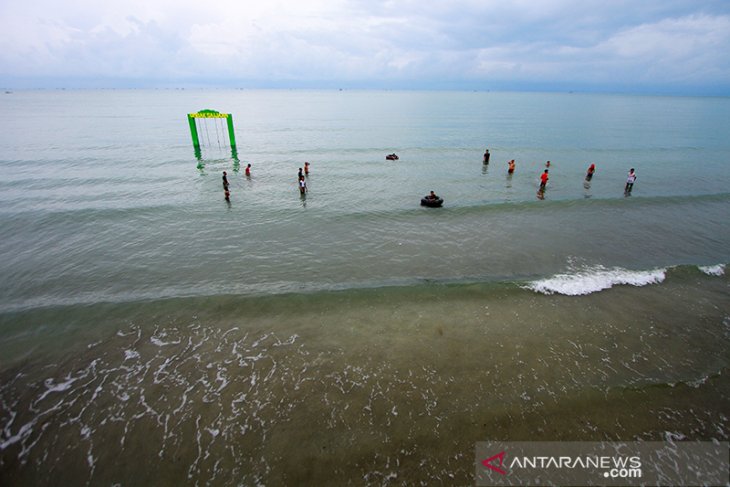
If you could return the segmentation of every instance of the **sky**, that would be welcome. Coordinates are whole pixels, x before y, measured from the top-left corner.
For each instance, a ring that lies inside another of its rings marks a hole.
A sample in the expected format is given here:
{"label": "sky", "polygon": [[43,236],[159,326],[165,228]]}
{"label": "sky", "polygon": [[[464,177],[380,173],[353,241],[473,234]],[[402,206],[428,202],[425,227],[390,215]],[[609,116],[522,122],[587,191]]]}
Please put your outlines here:
{"label": "sky", "polygon": [[200,87],[434,89],[570,91],[730,95],[730,0],[215,0],[0,0],[0,86],[6,88]]}

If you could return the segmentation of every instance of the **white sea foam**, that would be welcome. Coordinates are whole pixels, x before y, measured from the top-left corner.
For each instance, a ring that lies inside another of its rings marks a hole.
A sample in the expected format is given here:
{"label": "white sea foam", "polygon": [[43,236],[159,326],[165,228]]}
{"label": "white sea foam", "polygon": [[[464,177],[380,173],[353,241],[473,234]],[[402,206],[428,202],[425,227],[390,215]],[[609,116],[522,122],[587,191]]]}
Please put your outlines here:
{"label": "white sea foam", "polygon": [[75,378],[67,377],[66,381],[59,383],[54,383],[52,379],[46,379],[45,383],[47,390],[37,399],[37,403],[41,401],[46,398],[45,397],[51,393],[56,392],[62,392],[68,390],[79,378]]}
{"label": "white sea foam", "polygon": [[139,353],[137,351],[133,350],[125,350],[125,361],[132,359],[135,359],[140,357]]}
{"label": "white sea foam", "polygon": [[717,264],[719,265],[707,266],[698,266],[699,270],[708,275],[715,276],[720,276],[724,275],[725,269],[725,264]]}
{"label": "white sea foam", "polygon": [[644,286],[663,282],[666,276],[666,269],[657,269],[645,271],[633,271],[617,267],[609,269],[599,265],[568,274],[558,274],[548,278],[531,282],[525,287],[534,291],[545,294],[560,294],[572,296],[585,295],[608,289],[616,285]]}

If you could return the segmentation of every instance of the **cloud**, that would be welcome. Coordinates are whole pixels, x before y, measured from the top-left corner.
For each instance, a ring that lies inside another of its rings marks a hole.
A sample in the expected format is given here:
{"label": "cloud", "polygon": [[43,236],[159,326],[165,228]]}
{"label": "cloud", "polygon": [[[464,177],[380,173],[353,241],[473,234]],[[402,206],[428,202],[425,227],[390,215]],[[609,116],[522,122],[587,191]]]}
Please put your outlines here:
{"label": "cloud", "polygon": [[644,24],[619,33],[598,46],[597,50],[613,57],[613,64],[621,69],[627,74],[645,79],[655,79],[659,77],[665,77],[681,82],[697,82],[708,78],[720,80],[730,80],[730,59],[725,53],[730,45],[730,16],[714,17],[704,15],[693,15],[677,19],[667,19],[651,24]]}
{"label": "cloud", "polygon": [[264,85],[271,81],[314,82],[327,80],[382,84],[390,81],[436,86],[450,80],[484,85],[518,83],[680,85],[720,85],[730,89],[730,72],[726,54],[730,49],[730,6],[723,1],[664,0],[631,1],[523,0],[500,1],[458,0],[447,2],[404,0],[375,0],[225,1],[214,3],[186,0],[135,0],[110,2],[32,0],[6,3],[0,6],[0,78],[62,76],[168,80],[173,85],[177,80],[252,81]]}

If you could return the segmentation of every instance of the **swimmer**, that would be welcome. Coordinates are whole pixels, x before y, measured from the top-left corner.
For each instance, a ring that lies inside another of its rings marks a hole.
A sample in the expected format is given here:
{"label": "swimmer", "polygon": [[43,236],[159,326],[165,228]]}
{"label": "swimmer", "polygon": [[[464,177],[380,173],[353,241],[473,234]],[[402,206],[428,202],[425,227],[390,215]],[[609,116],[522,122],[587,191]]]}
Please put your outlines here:
{"label": "swimmer", "polygon": [[540,177],[541,181],[539,191],[544,192],[547,183],[549,178],[548,173],[548,169],[545,169],[541,176]]}
{"label": "swimmer", "polygon": [[510,174],[514,173],[515,169],[515,162],[514,160],[510,160],[508,163],[509,168],[508,169],[508,173]]}
{"label": "swimmer", "polygon": [[546,168],[550,168],[551,164],[550,160],[549,162],[548,160],[546,163]]}
{"label": "swimmer", "polygon": [[430,191],[430,194],[425,197],[426,199],[435,200],[439,199],[439,198],[435,193],[434,191]]}
{"label": "swimmer", "polygon": [[586,182],[590,182],[594,174],[595,170],[595,164],[592,163],[589,167],[586,174],[585,180]]}
{"label": "swimmer", "polygon": [[635,173],[635,169],[631,168],[628,174],[627,180],[625,188],[625,192],[626,194],[630,194],[633,188],[633,185],[637,177]]}

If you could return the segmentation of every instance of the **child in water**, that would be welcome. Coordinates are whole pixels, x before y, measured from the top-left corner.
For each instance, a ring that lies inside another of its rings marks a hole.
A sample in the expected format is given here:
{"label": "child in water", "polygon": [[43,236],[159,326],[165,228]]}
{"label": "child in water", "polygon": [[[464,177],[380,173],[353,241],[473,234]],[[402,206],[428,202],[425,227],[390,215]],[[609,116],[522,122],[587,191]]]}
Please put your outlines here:
{"label": "child in water", "polygon": [[515,170],[515,162],[514,160],[510,160],[508,163],[509,168],[508,169],[508,174],[513,174]]}
{"label": "child in water", "polygon": [[245,170],[245,176],[250,177],[251,175],[250,168],[251,170],[251,164],[248,164]]}

